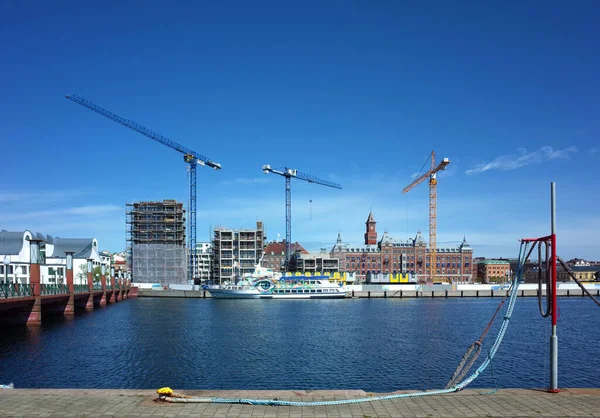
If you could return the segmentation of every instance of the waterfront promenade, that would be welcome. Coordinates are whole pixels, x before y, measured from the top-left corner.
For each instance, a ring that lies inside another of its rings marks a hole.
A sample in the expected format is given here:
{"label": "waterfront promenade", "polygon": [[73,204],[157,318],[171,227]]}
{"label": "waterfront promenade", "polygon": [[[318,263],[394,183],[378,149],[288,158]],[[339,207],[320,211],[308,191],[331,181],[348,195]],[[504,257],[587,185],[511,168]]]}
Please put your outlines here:
{"label": "waterfront promenade", "polygon": [[[481,394],[490,391],[483,389],[471,389],[452,394],[399,399],[346,405],[314,407],[278,407],[234,404],[171,404],[153,401],[158,397],[154,390],[42,389],[22,389],[0,390],[0,416],[31,417],[66,416],[104,417],[108,416],[129,417],[147,416],[160,417],[204,416],[209,417],[426,417],[480,417],[533,416],[600,416],[600,388],[590,389],[563,389],[559,394],[551,394],[542,390],[520,389],[502,389],[492,394]],[[183,391],[188,395],[203,397],[250,398],[306,401],[351,399],[369,396],[367,392],[359,391],[208,391]]]}

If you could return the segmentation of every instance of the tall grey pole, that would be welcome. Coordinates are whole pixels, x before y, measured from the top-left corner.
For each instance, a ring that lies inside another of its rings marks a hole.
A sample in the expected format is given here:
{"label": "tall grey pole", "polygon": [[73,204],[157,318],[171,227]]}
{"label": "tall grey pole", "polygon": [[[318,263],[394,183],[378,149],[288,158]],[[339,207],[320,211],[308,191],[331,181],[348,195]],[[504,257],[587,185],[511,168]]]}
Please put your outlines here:
{"label": "tall grey pole", "polygon": [[556,244],[556,216],[555,193],[555,183],[551,181],[551,255],[551,269],[550,269],[552,276],[551,284],[552,288],[552,333],[550,341],[550,363],[551,367],[550,384],[549,392],[558,392],[558,352],[557,323],[556,283],[556,263],[557,259]]}

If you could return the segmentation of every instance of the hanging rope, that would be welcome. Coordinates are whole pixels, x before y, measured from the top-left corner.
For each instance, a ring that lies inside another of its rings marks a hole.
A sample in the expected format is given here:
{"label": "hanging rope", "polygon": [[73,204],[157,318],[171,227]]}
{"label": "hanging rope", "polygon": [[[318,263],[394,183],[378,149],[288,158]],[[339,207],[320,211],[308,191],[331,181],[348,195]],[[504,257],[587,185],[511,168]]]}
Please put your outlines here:
{"label": "hanging rope", "polygon": [[[552,306],[551,302],[552,298],[551,273],[551,268],[549,265],[549,247],[548,242],[544,241],[542,242],[538,242],[538,303],[540,314],[545,318],[549,317],[552,313]],[[546,310],[544,311],[542,304],[542,282],[545,281],[546,297]],[[542,243],[545,244],[545,258],[542,262]]]}
{"label": "hanging rope", "polygon": [[577,284],[587,296],[588,296],[600,307],[600,303],[585,287],[575,276],[575,275],[568,265],[559,257],[557,257],[557,259],[561,265],[569,275]]}
{"label": "hanging rope", "polygon": [[480,353],[483,340],[491,327],[498,313],[506,301],[507,296],[506,295],[500,303],[480,338],[471,345],[467,350],[450,379],[445,388],[449,388],[453,386],[458,382],[462,380],[474,364]]}
{"label": "hanging rope", "polygon": [[270,400],[258,399],[228,398],[182,398],[166,396],[161,396],[161,399],[168,402],[180,403],[213,403],[236,404],[266,405],[275,406],[297,406],[302,407],[325,406],[347,404],[354,404],[403,398],[409,398],[445,394],[455,392],[463,389],[480,375],[487,367],[491,362],[497,351],[505,335],[514,307],[517,298],[519,283],[521,281],[523,270],[523,265],[527,257],[523,258],[527,251],[528,242],[521,242],[517,270],[509,291],[508,306],[497,336],[488,354],[488,356],[475,372],[466,379],[450,388],[438,390],[416,392],[354,399],[350,399],[331,401],[319,401],[309,402],[287,401],[275,399]]}

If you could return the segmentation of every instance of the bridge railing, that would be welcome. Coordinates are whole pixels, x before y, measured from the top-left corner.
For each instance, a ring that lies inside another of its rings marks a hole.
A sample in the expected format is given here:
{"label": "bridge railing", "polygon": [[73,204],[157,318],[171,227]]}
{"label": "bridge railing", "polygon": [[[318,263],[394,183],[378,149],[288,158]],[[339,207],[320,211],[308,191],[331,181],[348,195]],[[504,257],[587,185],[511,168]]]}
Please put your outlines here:
{"label": "bridge railing", "polygon": [[74,285],[74,292],[77,293],[89,292],[89,288],[87,284],[82,284],[84,285]]}
{"label": "bridge railing", "polygon": [[63,284],[41,284],[41,295],[69,294],[69,289],[67,285]]}
{"label": "bridge railing", "polygon": [[0,284],[0,298],[11,298],[18,297],[33,296],[33,286],[29,284],[2,283],[4,284]]}

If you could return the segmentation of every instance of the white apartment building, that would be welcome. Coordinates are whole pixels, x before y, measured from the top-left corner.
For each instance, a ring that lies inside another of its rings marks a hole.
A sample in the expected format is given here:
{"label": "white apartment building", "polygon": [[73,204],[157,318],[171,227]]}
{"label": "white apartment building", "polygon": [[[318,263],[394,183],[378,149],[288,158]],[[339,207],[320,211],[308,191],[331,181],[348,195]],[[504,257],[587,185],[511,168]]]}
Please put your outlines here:
{"label": "white apartment building", "polygon": [[213,264],[212,268],[213,274],[212,280],[216,283],[231,282],[235,281],[236,277],[240,277],[247,273],[252,273],[254,270],[254,266],[258,263],[262,256],[265,243],[264,231],[262,222],[256,222],[256,229],[233,229],[221,227],[215,228],[213,232]]}
{"label": "white apartment building", "polygon": [[212,243],[208,242],[196,242],[196,259],[194,265],[195,270],[193,275],[195,284],[203,284],[211,280],[212,272]]}

